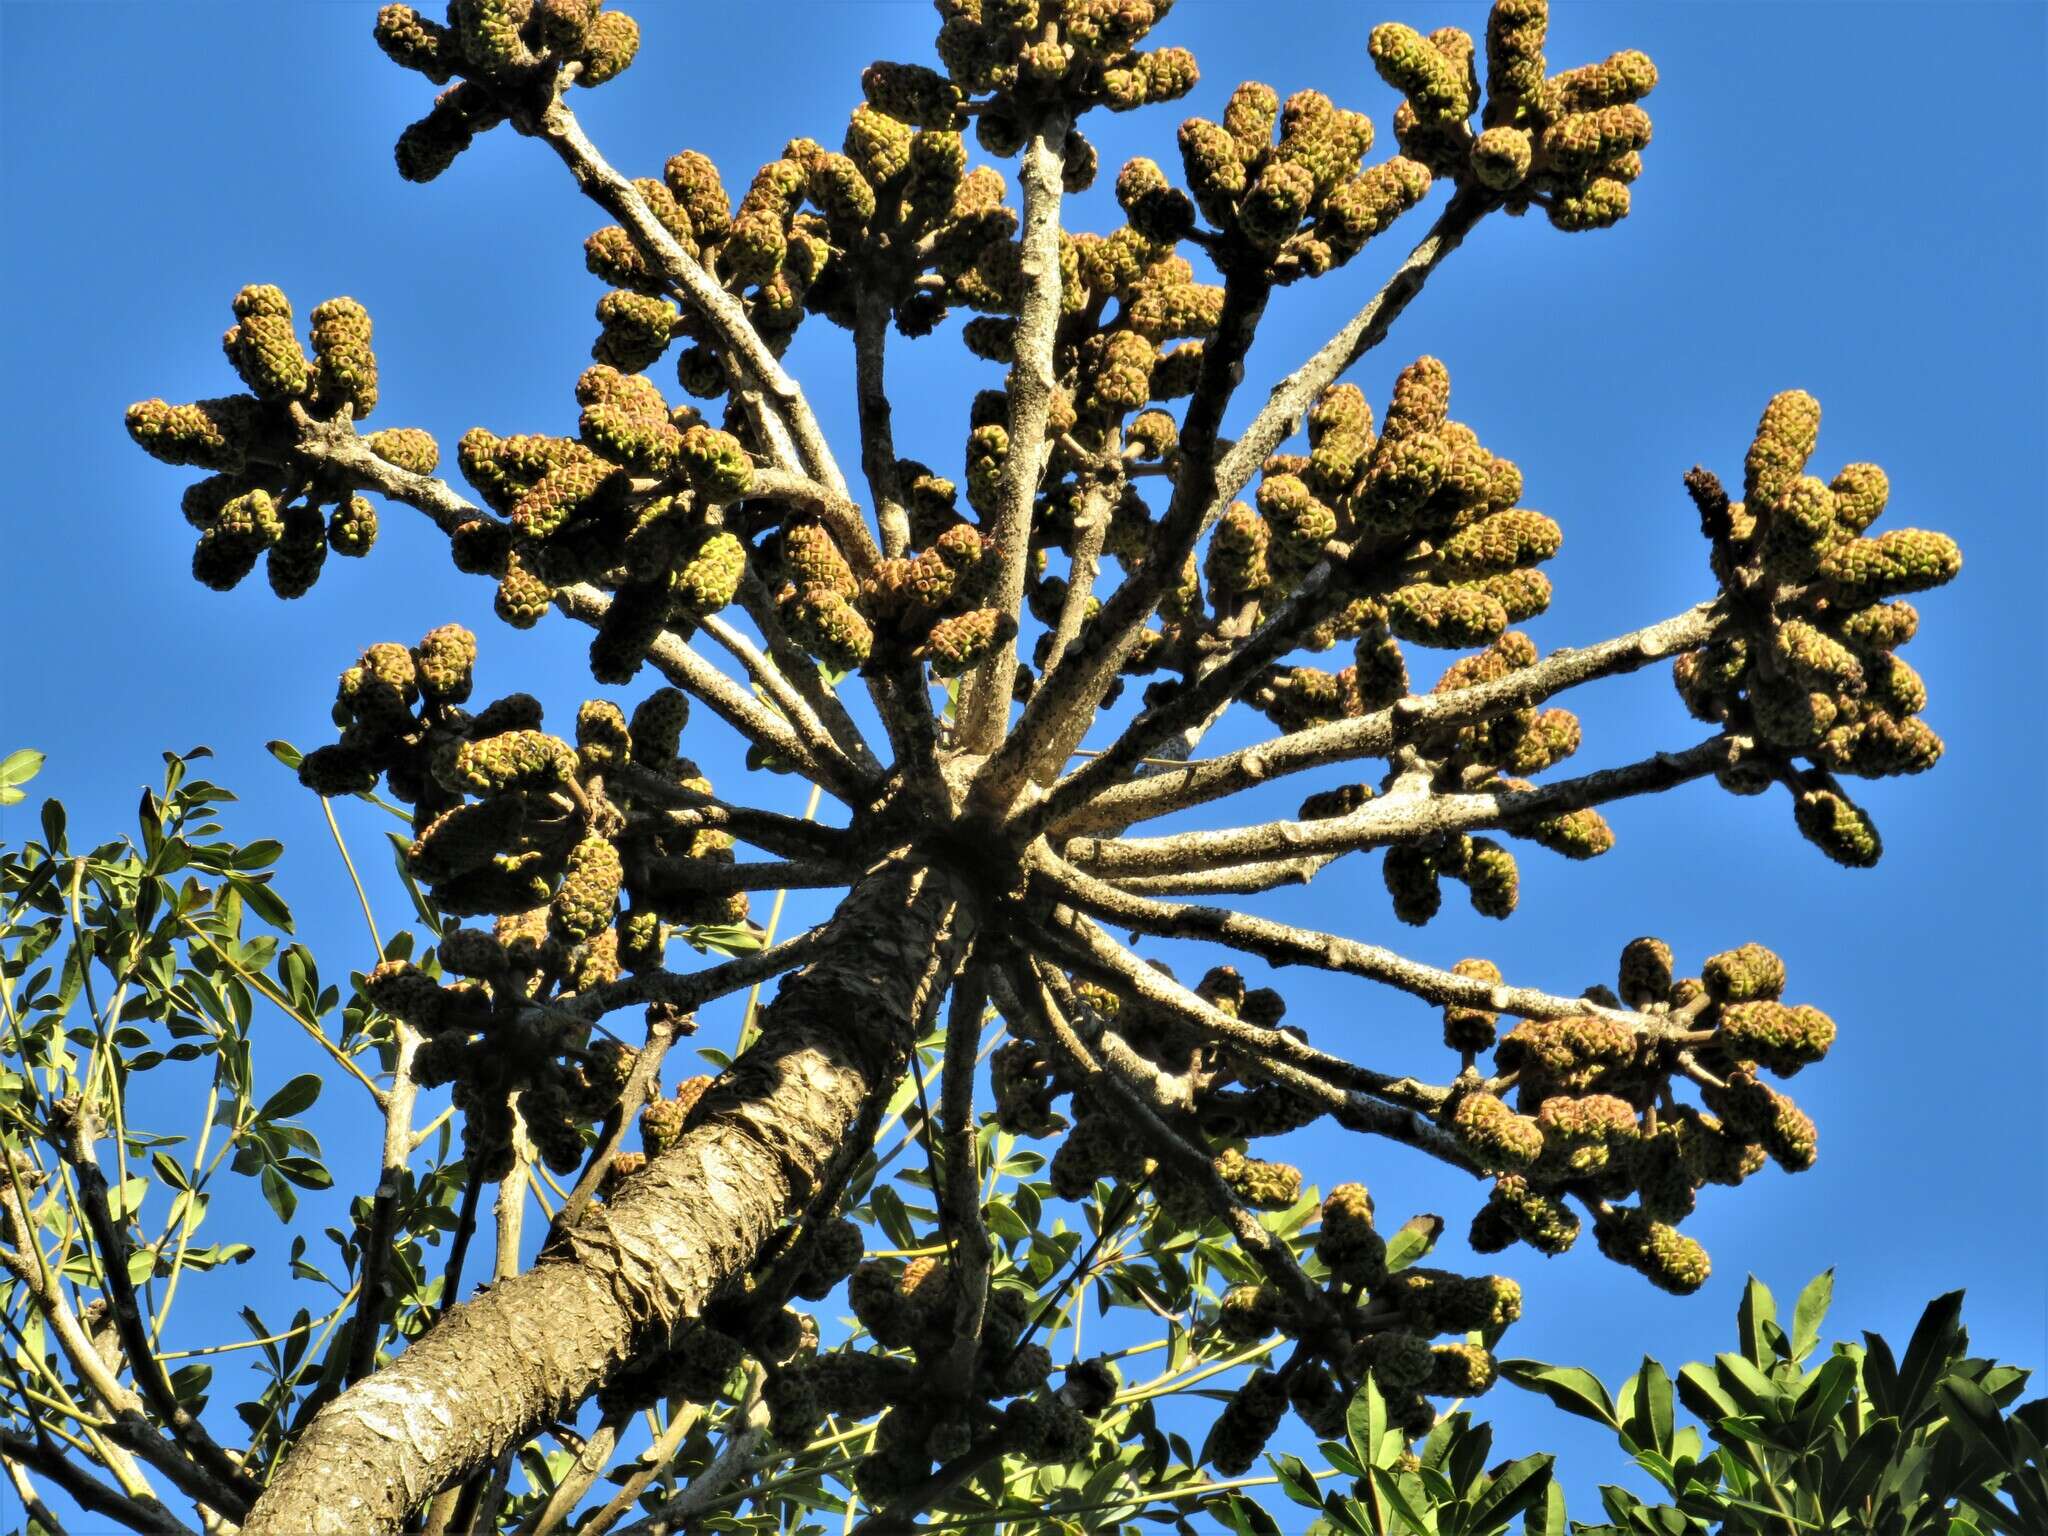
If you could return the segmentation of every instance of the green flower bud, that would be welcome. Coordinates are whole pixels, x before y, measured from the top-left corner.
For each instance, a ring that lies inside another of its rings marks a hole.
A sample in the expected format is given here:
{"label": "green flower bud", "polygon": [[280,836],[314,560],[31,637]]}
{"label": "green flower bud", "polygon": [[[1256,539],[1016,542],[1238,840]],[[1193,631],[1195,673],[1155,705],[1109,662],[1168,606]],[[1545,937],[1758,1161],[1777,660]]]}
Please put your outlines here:
{"label": "green flower bud", "polygon": [[1497,1367],[1493,1355],[1482,1347],[1465,1344],[1435,1345],[1432,1350],[1433,1367],[1425,1389],[1430,1395],[1452,1397],[1473,1397],[1487,1392],[1497,1379]]}
{"label": "green flower bud", "polygon": [[679,747],[680,735],[688,720],[689,708],[688,698],[680,690],[664,687],[651,694],[636,707],[631,718],[630,731],[632,760],[643,766],[665,765],[674,761]]}
{"label": "green flower bud", "polygon": [[660,358],[671,339],[680,313],[670,301],[616,288],[601,297],[595,312],[602,329],[591,350],[594,359],[626,373],[638,373]]}
{"label": "green flower bud", "polygon": [[212,471],[237,472],[244,468],[246,448],[261,428],[261,413],[257,401],[244,396],[205,400],[174,406],[158,398],[131,404],[126,413],[126,426],[133,440],[151,456],[168,465],[188,465]]}
{"label": "green flower bud", "polygon": [[1666,1224],[1649,1219],[1639,1210],[1622,1210],[1596,1221],[1595,1234],[1603,1255],[1638,1271],[1661,1289],[1677,1295],[1690,1295],[1702,1287],[1710,1272],[1710,1260],[1703,1246]]}
{"label": "green flower bud", "polygon": [[416,675],[421,690],[428,699],[447,704],[460,704],[467,700],[470,694],[477,649],[475,636],[463,626],[451,624],[430,631],[412,651]]}
{"label": "green flower bud", "polygon": [[[1469,1054],[1489,1049],[1495,1044],[1498,1015],[1492,1011],[1455,1004],[1446,1004],[1443,1010],[1444,1042],[1449,1049]],[[1477,957],[1459,960],[1451,969],[1457,975],[1497,985],[1503,980],[1501,972],[1492,962]]]}
{"label": "green flower bud", "polygon": [[1716,1002],[1724,1004],[1776,999],[1781,995],[1785,981],[1785,965],[1776,954],[1760,945],[1749,942],[1737,949],[1712,956],[1703,964],[1701,976],[1708,991]]}
{"label": "green flower bud", "polygon": [[[1651,1003],[1669,1001],[1673,981],[1673,954],[1667,943],[1655,937],[1642,937],[1629,942],[1621,952],[1618,987],[1620,997],[1631,1008],[1641,1008]],[[1731,959],[1744,956],[1745,951],[1739,950],[1716,959]]]}
{"label": "green flower bud", "polygon": [[1011,616],[992,608],[985,608],[936,621],[918,655],[928,661],[934,673],[942,677],[958,676],[978,664],[995,646],[1006,642],[1015,633],[1015,621]]}
{"label": "green flower bud", "polygon": [[1497,1172],[1523,1168],[1534,1162],[1544,1149],[1543,1129],[1534,1118],[1515,1114],[1507,1104],[1491,1094],[1475,1091],[1460,1097],[1450,1119],[1450,1128],[1485,1167]]}
{"label": "green flower bud", "polygon": [[1794,390],[1775,395],[1765,409],[1745,463],[1744,503],[1753,507],[1774,502],[1799,477],[1817,442],[1821,412],[1819,403],[1807,392]]}
{"label": "green flower bud", "polygon": [[674,584],[674,601],[698,617],[715,612],[733,601],[745,572],[745,547],[734,534],[721,529],[705,532],[695,549],[677,569]]}
{"label": "green flower bud", "polygon": [[629,15],[616,11],[602,11],[591,21],[584,36],[580,54],[582,69],[574,82],[581,87],[594,87],[615,78],[630,66],[637,54],[640,38],[637,22]]}
{"label": "green flower bud", "polygon": [[610,924],[619,893],[622,869],[618,852],[609,840],[593,832],[582,839],[569,854],[564,882],[550,903],[550,928],[564,943],[579,944]]}
{"label": "green flower bud", "polygon": [[1214,1160],[1217,1173],[1238,1197],[1247,1204],[1259,1209],[1282,1209],[1293,1204],[1300,1194],[1301,1176],[1299,1169],[1286,1164],[1249,1158],[1235,1149],[1227,1149]]}
{"label": "green flower bud", "polygon": [[1476,588],[1420,584],[1399,588],[1387,598],[1388,626],[1395,636],[1423,646],[1452,649],[1488,643],[1504,632],[1508,623],[1507,612],[1499,602]]}
{"label": "green flower bud", "polygon": [[784,623],[793,639],[835,672],[853,671],[865,663],[873,649],[873,630],[844,594],[828,586],[813,585],[800,588],[787,586],[778,606]]}
{"label": "green flower bud", "polygon": [[350,406],[358,421],[372,413],[378,400],[377,368],[371,345],[372,323],[366,310],[355,300],[345,297],[324,301],[311,312],[311,337],[314,350],[314,382],[323,413],[343,404]]}
{"label": "green flower bud", "polygon": [[1563,1202],[1535,1188],[1523,1176],[1510,1174],[1496,1180],[1487,1207],[1490,1219],[1540,1252],[1551,1255],[1566,1252],[1576,1240],[1580,1229],[1579,1219]]}
{"label": "green flower bud", "polygon": [[464,742],[455,753],[453,770],[458,782],[475,794],[488,795],[547,790],[559,787],[575,774],[576,758],[573,748],[558,738],[536,730],[522,729]]}
{"label": "green flower bud", "polygon": [[1482,185],[1497,191],[1506,191],[1519,185],[1529,173],[1535,146],[1529,132],[1515,127],[1499,126],[1486,129],[1478,136],[1471,154],[1471,163],[1474,175]]}
{"label": "green flower bud", "polygon": [[552,602],[553,590],[531,566],[529,552],[532,546],[518,543],[506,551],[504,572],[499,583],[494,604],[495,611],[500,619],[516,629],[530,629],[544,616]]}
{"label": "green flower bud", "polygon": [[1810,1169],[1817,1157],[1817,1132],[1813,1122],[1791,1100],[1763,1084],[1752,1071],[1740,1070],[1729,1073],[1725,1088],[1702,1088],[1702,1097],[1735,1135],[1755,1142],[1788,1173]]}
{"label": "green flower bud", "polygon": [[1347,1366],[1355,1374],[1371,1373],[1384,1394],[1398,1395],[1420,1387],[1430,1378],[1434,1368],[1434,1359],[1429,1340],[1420,1334],[1402,1329],[1376,1333],[1368,1337],[1353,1354]]}
{"label": "green flower bud", "polygon": [[1804,1005],[1789,1007],[1776,1001],[1762,1000],[1733,1003],[1721,1009],[1717,1030],[1728,1051],[1739,1058],[1754,1060],[1784,1078],[1795,1074],[1804,1066],[1823,1059],[1836,1034],[1834,1022],[1819,1010]]}
{"label": "green flower bud", "polygon": [[1474,106],[1467,77],[1470,65],[1462,72],[1431,39],[1400,23],[1386,23],[1374,28],[1369,38],[1369,53],[1381,79],[1408,98],[1420,120],[1426,122],[1457,122],[1470,115]]}
{"label": "green flower bud", "polygon": [[1952,580],[1962,567],[1962,554],[1954,541],[1942,534],[1913,529],[1891,530],[1873,539],[1854,538],[1832,545],[1821,558],[1818,575],[1830,586],[1832,595],[1846,607],[1861,607],[1882,598],[1935,588]]}
{"label": "green flower bud", "polygon": [[525,823],[524,808],[518,797],[506,795],[454,807],[434,818],[415,838],[406,853],[407,868],[417,877],[434,884],[485,866],[517,841]]}
{"label": "green flower bud", "polygon": [[381,50],[398,65],[420,73],[436,85],[445,85],[462,62],[452,32],[404,4],[387,4],[379,10],[374,31],[375,40]]}
{"label": "green flower bud", "polygon": [[1288,1399],[1281,1375],[1263,1368],[1252,1375],[1231,1398],[1218,1417],[1206,1447],[1211,1465],[1225,1478],[1239,1477],[1254,1465],[1287,1411]]}
{"label": "green flower bud", "polygon": [[1555,521],[1535,511],[1516,509],[1489,515],[1454,534],[1442,547],[1439,556],[1447,569],[1457,574],[1475,576],[1511,570],[1516,567],[1553,558],[1561,547],[1562,531]]}
{"label": "green flower bud", "polygon": [[1882,853],[1882,844],[1873,821],[1858,805],[1832,790],[1802,790],[1795,803],[1795,820],[1801,834],[1835,861],[1853,869],[1875,866]]}
{"label": "green flower bud", "polygon": [[1393,902],[1394,913],[1401,922],[1421,927],[1435,916],[1442,903],[1436,860],[1422,848],[1412,845],[1398,845],[1388,849],[1383,862],[1383,878]]}

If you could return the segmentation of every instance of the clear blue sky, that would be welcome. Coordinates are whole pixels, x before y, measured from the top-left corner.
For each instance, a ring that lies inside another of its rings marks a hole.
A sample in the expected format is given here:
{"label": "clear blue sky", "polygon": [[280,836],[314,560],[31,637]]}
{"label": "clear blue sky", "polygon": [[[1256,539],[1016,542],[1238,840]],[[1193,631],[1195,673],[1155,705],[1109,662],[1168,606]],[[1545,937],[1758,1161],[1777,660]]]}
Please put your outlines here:
{"label": "clear blue sky", "polygon": [[[1555,1261],[1506,1255],[1530,1296],[1510,1351],[1589,1364],[1612,1382],[1649,1346],[1671,1361],[1726,1347],[1741,1276],[1754,1268],[1784,1291],[1838,1264],[1837,1327],[1905,1330],[1927,1296],[1960,1284],[1981,1349],[2043,1365],[2042,1203],[2042,712],[2022,673],[2041,658],[2044,164],[2036,107],[2048,78],[2048,11],[2035,4],[1566,4],[1552,23],[1553,68],[1640,46],[1662,72],[1636,213],[1614,232],[1565,237],[1535,218],[1484,226],[1356,377],[1376,403],[1401,364],[1431,351],[1452,369],[1455,413],[1524,468],[1530,501],[1564,523],[1555,608],[1531,630],[1544,647],[1586,643],[1671,613],[1714,590],[1679,474],[1698,460],[1733,477],[1764,400],[1800,386],[1825,406],[1820,462],[1879,461],[1894,487],[1886,525],[1943,528],[1965,547],[1962,579],[1927,600],[1910,656],[1950,752],[1932,775],[1867,787],[1888,851],[1875,872],[1842,872],[1796,837],[1782,796],[1738,801],[1707,785],[1615,812],[1621,847],[1590,867],[1526,853],[1522,910],[1502,926],[1447,908],[1421,935],[1394,929],[1373,863],[1354,859],[1270,909],[1449,961],[1489,953],[1515,979],[1565,992],[1610,979],[1616,950],[1643,931],[1668,937],[1685,961],[1753,939],[1786,957],[1792,998],[1827,1008],[1843,1030],[1834,1056],[1793,1086],[1822,1129],[1818,1168],[1709,1194],[1690,1226],[1716,1260],[1704,1294],[1675,1301],[1585,1250]],[[561,713],[590,693],[580,632],[558,618],[518,635],[491,619],[488,584],[453,574],[424,520],[393,507],[373,559],[331,562],[312,596],[284,605],[257,579],[224,597],[191,582],[178,473],[144,458],[120,428],[129,401],[229,393],[235,384],[214,343],[239,284],[280,283],[300,308],[348,292],[374,315],[386,425],[424,425],[449,449],[464,428],[569,431],[601,286],[583,271],[581,238],[602,221],[544,149],[498,130],[427,188],[398,181],[389,144],[432,93],[373,49],[370,4],[9,4],[0,5],[8,325],[0,550],[15,637],[0,668],[0,745],[50,753],[38,790],[70,802],[74,837],[122,832],[163,748],[209,743],[243,801],[232,830],[287,842],[280,883],[332,975],[370,959],[316,802],[263,753],[266,738],[324,742],[333,676],[365,645],[461,620],[483,639],[482,689],[530,688]],[[735,190],[793,134],[836,142],[869,59],[927,57],[935,17],[920,0],[762,7],[640,4],[644,52],[624,79],[574,102],[614,163],[644,176],[684,146],[710,152]],[[1182,2],[1158,38],[1194,48],[1205,75],[1188,107],[1087,120],[1108,174],[1074,211],[1078,228],[1113,227],[1108,180],[1129,154],[1172,160],[1173,127],[1187,110],[1212,115],[1239,79],[1321,88],[1373,116],[1390,150],[1393,97],[1369,69],[1364,35],[1378,19],[1483,27],[1484,5]],[[1296,1019],[1377,1065],[1443,1072],[1432,1013],[1361,985],[1285,976]],[[901,447],[956,469],[968,392],[999,380],[936,339],[896,352]],[[1438,1209],[1462,1232],[1475,1188],[1399,1152],[1321,1133],[1300,1150],[1312,1180],[1368,1179],[1390,1216]],[[1322,341],[1406,243],[1398,233],[1341,274],[1282,293],[1252,358],[1245,400]],[[1697,739],[1660,669],[1570,701],[1586,722],[1585,767]],[[851,445],[851,365],[843,334],[812,321],[793,356],[829,429]],[[1487,1402],[1509,1445],[1584,1447],[1576,1484],[1612,1473],[1607,1454],[1505,1388]],[[371,1130],[338,1087],[314,1114],[344,1187],[373,1181]],[[704,728],[691,745],[724,791],[738,789],[738,751]],[[312,1064],[280,1023],[263,1071],[276,1082]],[[757,786],[764,804],[800,810],[803,786],[781,778]],[[0,836],[32,837],[34,800],[0,818]],[[350,817],[360,848],[382,829]]]}

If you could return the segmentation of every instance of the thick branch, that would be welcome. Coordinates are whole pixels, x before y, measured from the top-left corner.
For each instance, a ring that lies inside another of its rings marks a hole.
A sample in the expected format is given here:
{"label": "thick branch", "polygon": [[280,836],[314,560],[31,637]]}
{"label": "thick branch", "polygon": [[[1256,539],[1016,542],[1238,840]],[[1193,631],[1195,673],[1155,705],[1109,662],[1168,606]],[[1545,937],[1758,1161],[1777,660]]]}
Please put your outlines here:
{"label": "thick branch", "polygon": [[987,987],[978,970],[971,970],[963,983],[954,986],[948,1017],[941,1083],[938,1139],[943,1161],[941,1186],[934,1191],[953,1252],[954,1341],[941,1363],[932,1386],[943,1401],[966,1395],[981,1340],[993,1248],[983,1218],[974,1103],[975,1067]]}
{"label": "thick branch", "polygon": [[1181,768],[1166,769],[1137,782],[1105,788],[1085,803],[1066,788],[1088,771],[1085,767],[1057,786],[1047,801],[1069,811],[1058,824],[1063,832],[1118,830],[1136,821],[1171,814],[1286,775],[1361,757],[1381,757],[1425,731],[1467,724],[1539,702],[1589,680],[1628,673],[1705,643],[1719,633],[1726,616],[1710,603],[1588,648],[1561,648],[1534,665],[1485,684],[1402,699],[1387,709],[1298,731]]}
{"label": "thick branch", "polygon": [[[1029,539],[1031,514],[1045,457],[1047,424],[1057,382],[1053,362],[1062,291],[1059,244],[1064,144],[1071,122],[1066,110],[1054,110],[1039,120],[1020,157],[1019,174],[1022,190],[1021,268],[1023,291],[1016,324],[1014,358],[1008,377],[1008,451],[998,491],[998,504],[989,529],[1001,563],[990,602],[1000,613],[1019,613],[1030,559]],[[970,750],[987,753],[996,747],[1008,722],[1016,667],[1015,639],[995,647],[962,696],[959,740]]]}
{"label": "thick branch", "polygon": [[784,987],[764,1015],[761,1036],[705,1094],[691,1129],[629,1182],[615,1202],[595,1208],[564,1236],[563,1250],[455,1309],[394,1362],[329,1405],[314,1422],[244,1523],[247,1536],[392,1534],[433,1491],[471,1474],[576,1406],[640,1355],[669,1341],[719,1287],[747,1269],[784,1222],[800,1211],[837,1159],[864,1106],[896,1082],[911,1048],[910,1032],[936,972],[967,935],[953,931],[962,892],[953,876],[893,860],[863,878],[841,907],[825,957]]}
{"label": "thick branch", "polygon": [[883,553],[890,558],[902,556],[910,545],[911,532],[907,513],[902,501],[893,436],[893,413],[885,382],[887,334],[889,307],[883,294],[863,289],[858,301],[855,327],[856,401],[860,432],[862,465],[881,531]]}

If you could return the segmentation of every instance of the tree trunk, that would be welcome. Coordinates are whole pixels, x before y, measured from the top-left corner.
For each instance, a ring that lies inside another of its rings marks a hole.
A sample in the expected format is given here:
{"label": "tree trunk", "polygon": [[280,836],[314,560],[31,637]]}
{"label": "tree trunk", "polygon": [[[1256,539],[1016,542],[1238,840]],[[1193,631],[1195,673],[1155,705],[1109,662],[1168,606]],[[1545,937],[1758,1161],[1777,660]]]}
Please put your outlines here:
{"label": "tree trunk", "polygon": [[820,1188],[866,1104],[894,1087],[912,1046],[913,1024],[966,938],[961,884],[946,871],[895,860],[855,884],[833,922],[841,938],[814,965],[788,980],[764,1015],[761,1035],[706,1095],[697,1125],[631,1181],[614,1204],[592,1208],[562,1251],[456,1308],[396,1360],[340,1396],[318,1414],[242,1527],[247,1536],[357,1536],[399,1531],[406,1517],[439,1489],[473,1472],[578,1405],[751,1264],[764,1244]]}

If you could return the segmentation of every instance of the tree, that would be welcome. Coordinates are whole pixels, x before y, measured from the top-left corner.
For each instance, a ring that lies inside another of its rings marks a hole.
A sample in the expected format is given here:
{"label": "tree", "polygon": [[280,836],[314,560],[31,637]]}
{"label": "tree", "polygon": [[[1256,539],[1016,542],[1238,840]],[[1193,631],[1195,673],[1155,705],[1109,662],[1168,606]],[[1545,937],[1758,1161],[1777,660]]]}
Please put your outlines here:
{"label": "tree", "polygon": [[[597,699],[558,737],[521,694],[467,710],[476,640],[459,629],[372,647],[342,675],[336,741],[298,764],[322,795],[390,793],[413,807],[407,860],[435,946],[396,950],[357,987],[337,1049],[380,1052],[390,1156],[353,1250],[357,1294],[291,1441],[259,1449],[266,1488],[159,1402],[181,1476],[250,1529],[394,1529],[441,1488],[470,1485],[434,1518],[489,1516],[508,1458],[596,1393],[607,1422],[654,1396],[709,1401],[734,1384],[732,1457],[693,1486],[712,1499],[770,1442],[804,1460],[819,1415],[886,1412],[857,1476],[880,1527],[982,1498],[975,1475],[1001,1457],[1075,1466],[1116,1389],[1085,1370],[1051,1393],[1026,1334],[1055,1277],[1022,1266],[980,1184],[975,1027],[992,1003],[1006,1032],[988,1070],[999,1134],[1054,1138],[1049,1192],[1097,1202],[1103,1248],[1134,1223],[1168,1288],[1236,1278],[1212,1337],[1285,1337],[1287,1360],[1239,1388],[1205,1449],[1219,1471],[1249,1465],[1287,1405],[1325,1422],[1369,1371],[1411,1432],[1427,1427],[1430,1396],[1490,1383],[1492,1338],[1520,1304],[1511,1284],[1414,1267],[1432,1227],[1383,1240],[1359,1185],[1304,1204],[1296,1170],[1251,1156],[1249,1141],[1325,1116],[1490,1180],[1474,1246],[1567,1246],[1588,1213],[1601,1251],[1678,1291],[1699,1285],[1707,1257],[1678,1227],[1701,1186],[1813,1160],[1812,1122],[1766,1081],[1819,1059],[1834,1027],[1816,1008],[1783,1004],[1784,966],[1757,944],[1709,958],[1691,978],[1654,939],[1628,947],[1616,990],[1569,998],[1511,984],[1483,959],[1440,971],[1379,947],[1177,897],[1258,894],[1379,847],[1396,916],[1426,923],[1448,878],[1492,916],[1514,907],[1514,838],[1588,858],[1612,842],[1599,805],[1710,776],[1735,793],[1788,793],[1800,832],[1844,864],[1873,862],[1877,833],[1839,780],[1925,769],[1939,753],[1916,674],[1894,654],[1918,623],[1902,596],[1947,581],[1961,558],[1940,534],[1867,531],[1885,508],[1881,470],[1807,477],[1819,406],[1795,391],[1769,402],[1734,498],[1704,469],[1689,476],[1719,590],[1709,604],[1597,646],[1543,656],[1513,625],[1542,612],[1559,525],[1521,506],[1520,474],[1448,415],[1449,371],[1418,359],[1379,416],[1343,378],[1483,220],[1535,210],[1567,232],[1617,223],[1640,169],[1654,69],[1640,53],[1550,74],[1540,4],[1497,6],[1483,46],[1458,30],[1372,32],[1401,152],[1369,166],[1370,124],[1320,95],[1241,87],[1222,122],[1183,125],[1178,178],[1136,159],[1115,178],[1127,224],[1106,237],[1065,233],[1059,203],[1097,170],[1077,118],[1184,95],[1194,61],[1146,37],[1162,6],[947,6],[938,71],[876,64],[840,153],[796,139],[733,207],[715,166],[685,151],[656,180],[628,180],[582,134],[565,96],[630,64],[636,32],[620,13],[470,2],[445,27],[393,6],[377,22],[385,51],[448,90],[398,144],[400,173],[427,181],[494,125],[547,143],[613,220],[586,248],[607,293],[576,439],[471,431],[458,453],[479,505],[433,477],[440,449],[417,429],[356,430],[376,404],[368,315],[347,299],[314,308],[310,358],[277,288],[243,288],[225,344],[248,394],[130,410],[130,432],[156,456],[210,472],[185,493],[200,580],[304,593],[328,554],[367,554],[382,500],[426,512],[516,625],[556,609],[593,627],[592,676],[617,687],[650,663],[669,682],[631,713]],[[1141,960],[1112,927],[1358,976],[1440,1003],[1457,1071],[1439,1084],[1345,1060],[1281,1026],[1282,999],[1220,967],[1189,986]],[[1220,432],[1260,318],[1278,288],[1331,278],[1439,182],[1452,193],[1385,287],[1227,441]],[[532,1160],[579,1176],[540,1262],[459,1306],[408,1307],[397,1258],[499,1183],[511,1257]],[[963,486],[893,451],[884,363],[888,326],[915,340],[953,308],[975,311],[962,339],[1009,373],[971,405]],[[847,1208],[893,1222],[867,1154],[915,1052],[940,1037],[928,1136],[936,1253],[867,1261]],[[1559,692],[1666,660],[1706,738],[1536,788],[1580,743]],[[690,699],[848,808],[829,828],[721,799],[679,752]],[[855,334],[865,511],[780,355],[807,315]],[[783,974],[749,1047],[717,1079],[641,1105],[693,1006]],[[667,929],[734,946],[750,889],[846,888],[831,925],[695,973],[665,966]],[[1282,820],[1140,837],[1129,830],[1318,768],[1385,763]],[[848,1297],[876,1351],[809,1355],[785,1301],[848,1280]],[[454,1085],[465,1156],[414,1176],[414,1086]],[[1202,736],[1233,702],[1266,715],[1278,733],[1259,746],[1195,761]],[[1062,772],[1128,676],[1153,678],[1112,746]],[[645,375],[672,350],[684,394],[727,403],[718,426]],[[1409,660],[1426,648],[1466,651],[1428,692],[1410,693]],[[1018,157],[1019,208],[990,164],[968,169],[967,126],[988,157]],[[644,1005],[645,1043],[620,1042],[603,1020]],[[1193,1233],[1203,1268],[1174,1275],[1159,1257]],[[90,1159],[36,1103],[34,1133]],[[700,637],[734,658],[753,693],[704,658]],[[1294,664],[1343,644],[1350,667]],[[650,1157],[620,1150],[637,1116]]]}

